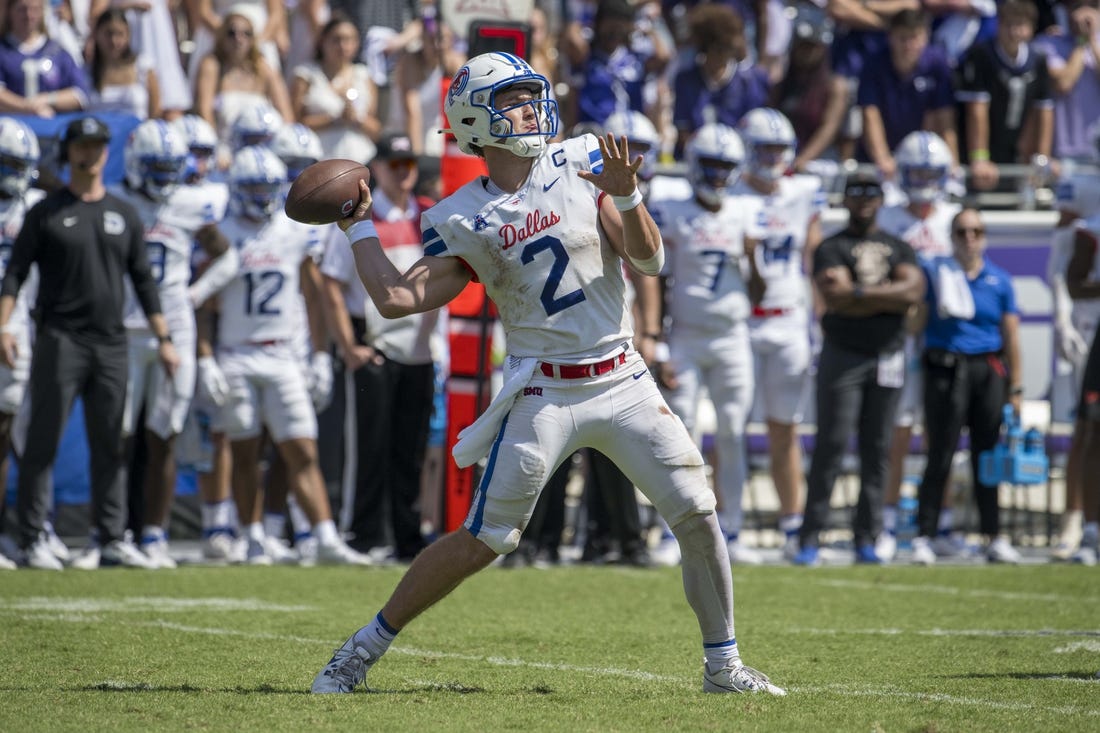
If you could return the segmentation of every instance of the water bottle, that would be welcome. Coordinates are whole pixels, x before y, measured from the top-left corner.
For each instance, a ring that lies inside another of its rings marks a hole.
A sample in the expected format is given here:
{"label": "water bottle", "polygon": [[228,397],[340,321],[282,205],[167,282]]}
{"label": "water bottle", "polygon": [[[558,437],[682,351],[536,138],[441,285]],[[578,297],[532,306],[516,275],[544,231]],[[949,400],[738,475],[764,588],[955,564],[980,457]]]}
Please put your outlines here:
{"label": "water bottle", "polygon": [[898,549],[911,549],[913,540],[917,535],[918,531],[917,520],[917,515],[919,503],[916,497],[903,495],[899,498],[896,536]]}
{"label": "water bottle", "polygon": [[1031,454],[1039,454],[1044,453],[1045,449],[1043,433],[1033,426],[1026,432],[1024,440],[1025,452]]}
{"label": "water bottle", "polygon": [[1005,443],[1009,455],[1016,453],[1019,448],[1021,436],[1021,429],[1012,405],[1006,404],[1003,409],[1003,420]]}

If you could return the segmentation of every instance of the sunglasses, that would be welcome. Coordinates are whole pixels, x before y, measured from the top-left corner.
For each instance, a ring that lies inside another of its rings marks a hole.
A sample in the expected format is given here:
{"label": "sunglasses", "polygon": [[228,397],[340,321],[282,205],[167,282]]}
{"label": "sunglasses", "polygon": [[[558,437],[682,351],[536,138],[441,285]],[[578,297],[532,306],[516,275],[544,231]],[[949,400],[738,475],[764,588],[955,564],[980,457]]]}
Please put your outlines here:
{"label": "sunglasses", "polygon": [[964,237],[968,234],[972,234],[976,237],[981,237],[985,235],[985,229],[982,227],[958,227],[953,230],[954,234],[961,237]]}
{"label": "sunglasses", "polygon": [[249,38],[253,37],[253,31],[245,29],[235,28],[230,28],[227,32],[227,36],[231,38]]}
{"label": "sunglasses", "polygon": [[412,169],[416,166],[416,161],[412,159],[395,159],[387,161],[388,167],[393,171],[408,171]]}
{"label": "sunglasses", "polygon": [[845,189],[845,196],[858,198],[860,197],[869,198],[882,196],[883,192],[881,186],[872,184],[870,185],[854,185],[850,186]]}

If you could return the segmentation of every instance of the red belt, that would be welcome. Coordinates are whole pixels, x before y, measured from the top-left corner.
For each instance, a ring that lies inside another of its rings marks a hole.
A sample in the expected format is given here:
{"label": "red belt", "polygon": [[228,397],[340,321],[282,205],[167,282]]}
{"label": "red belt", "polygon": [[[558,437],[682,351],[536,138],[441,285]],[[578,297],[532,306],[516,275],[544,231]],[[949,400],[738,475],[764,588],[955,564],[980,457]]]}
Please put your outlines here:
{"label": "red belt", "polygon": [[617,366],[625,363],[627,357],[625,352],[603,361],[589,364],[569,365],[557,364],[546,362],[540,362],[540,370],[546,377],[556,377],[562,379],[575,379],[599,376],[611,371]]}
{"label": "red belt", "polygon": [[276,346],[285,343],[285,340],[265,340],[261,341],[251,341],[246,344],[252,346],[267,347]]}
{"label": "red belt", "polygon": [[752,307],[752,317],[772,317],[786,315],[794,310],[790,308],[765,308],[757,306]]}

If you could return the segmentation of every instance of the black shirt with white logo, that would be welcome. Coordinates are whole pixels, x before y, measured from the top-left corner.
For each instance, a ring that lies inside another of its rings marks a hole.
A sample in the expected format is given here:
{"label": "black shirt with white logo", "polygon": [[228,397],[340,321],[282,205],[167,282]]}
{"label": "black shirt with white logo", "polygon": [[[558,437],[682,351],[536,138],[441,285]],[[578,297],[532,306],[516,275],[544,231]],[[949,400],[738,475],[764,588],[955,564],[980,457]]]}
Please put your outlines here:
{"label": "black shirt with white logo", "polygon": [[109,193],[98,201],[84,202],[66,188],[48,195],[27,213],[23,226],[14,244],[0,295],[16,296],[34,262],[39,267],[40,283],[34,318],[40,326],[49,326],[92,341],[125,339],[123,312],[126,296],[124,276],[129,275],[138,299],[146,315],[161,313],[156,283],[151,273],[144,241],[144,229],[137,212],[127,203]]}
{"label": "black shirt with white logo", "polygon": [[[844,231],[824,240],[814,252],[814,275],[833,267],[844,267],[849,270],[853,284],[864,287],[882,284],[891,279],[897,266],[904,264],[917,265],[916,253],[908,243],[884,231],[878,230],[859,236]],[[827,311],[821,321],[823,335],[827,341],[850,351],[873,355],[900,349],[904,343],[904,315],[896,313],[878,313],[867,316],[849,316]]]}

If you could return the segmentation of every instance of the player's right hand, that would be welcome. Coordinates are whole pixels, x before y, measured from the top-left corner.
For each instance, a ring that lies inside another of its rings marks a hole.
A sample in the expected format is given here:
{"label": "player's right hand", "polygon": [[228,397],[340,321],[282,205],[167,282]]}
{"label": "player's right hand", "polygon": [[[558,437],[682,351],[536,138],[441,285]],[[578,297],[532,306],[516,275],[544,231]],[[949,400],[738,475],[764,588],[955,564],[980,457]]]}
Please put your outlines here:
{"label": "player's right hand", "polygon": [[10,369],[14,369],[19,350],[16,337],[13,333],[0,332],[0,351],[1,349],[0,358],[4,365]]}
{"label": "player's right hand", "polygon": [[657,378],[660,385],[669,390],[674,390],[678,388],[679,384],[675,371],[671,363],[667,362],[663,362],[657,365]]}
{"label": "player's right hand", "polygon": [[1056,325],[1056,344],[1059,356],[1073,364],[1082,365],[1088,354],[1088,346],[1085,340],[1075,327],[1070,324]]}
{"label": "player's right hand", "polygon": [[373,204],[370,190],[366,181],[360,179],[359,183],[360,195],[360,202],[350,215],[337,221],[337,224],[341,230],[346,232],[348,228],[359,221],[370,220]]}
{"label": "player's right hand", "polygon": [[222,371],[213,356],[205,356],[197,359],[198,381],[198,387],[214,405],[220,407],[224,405],[229,393],[229,385]]}

